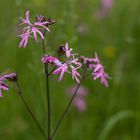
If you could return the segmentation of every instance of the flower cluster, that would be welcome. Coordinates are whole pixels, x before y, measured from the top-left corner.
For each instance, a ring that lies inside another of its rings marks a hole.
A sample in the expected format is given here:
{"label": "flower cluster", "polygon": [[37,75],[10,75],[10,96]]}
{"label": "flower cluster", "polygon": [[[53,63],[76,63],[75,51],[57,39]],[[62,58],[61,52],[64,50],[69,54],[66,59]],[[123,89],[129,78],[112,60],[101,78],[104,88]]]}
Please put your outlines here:
{"label": "flower cluster", "polygon": [[48,64],[50,63],[56,66],[56,68],[53,72],[53,74],[58,75],[56,74],[60,74],[60,76],[58,80],[59,81],[61,81],[64,75],[65,72],[66,74],[66,72],[71,74],[73,79],[75,79],[77,83],[81,82],[79,81],[79,77],[81,77],[78,71],[76,71],[80,68],[81,68],[82,65],[78,60],[77,54],[71,54],[72,49],[70,48],[69,50],[68,43],[66,43],[64,48],[63,48],[65,52],[65,58],[64,62],[61,62],[58,58],[51,56],[47,55],[43,56],[42,61],[43,63]]}
{"label": "flower cluster", "polygon": [[21,29],[23,30],[21,36],[20,34],[21,40],[19,46],[20,49],[23,45],[25,49],[25,47],[26,47],[30,36],[31,38],[33,33],[33,37],[36,42],[38,42],[37,34],[42,38],[40,39],[44,39],[44,31],[48,31],[50,32],[49,28],[48,30],[48,25],[50,25],[54,23],[54,22],[55,21],[50,18],[46,19],[45,17],[41,15],[36,17],[36,19],[37,21],[33,23],[30,22],[29,15],[29,11],[26,12],[26,17],[24,18],[20,18],[21,20],[21,24],[19,25],[23,25],[25,26]]}
{"label": "flower cluster", "polygon": [[81,61],[82,59],[83,63],[87,65],[87,67],[92,69],[92,74],[95,81],[97,78],[100,78],[101,83],[105,86],[108,87],[108,81],[106,80],[107,78],[112,79],[107,75],[109,74],[105,73],[103,66],[100,61],[97,55],[97,53],[95,53],[95,58],[89,58],[82,56],[81,57]]}
{"label": "flower cluster", "polygon": [[11,73],[9,74],[1,74],[0,77],[0,97],[2,97],[2,90],[6,90],[6,92],[9,88],[8,84],[4,82],[7,80],[11,81],[15,81],[17,78],[16,73]]}
{"label": "flower cluster", "polygon": [[[49,55],[44,55],[41,60],[44,64],[50,65],[50,64],[54,66],[54,70],[53,70],[52,74],[56,75],[60,75],[58,79],[58,81],[61,81],[63,78],[65,73],[67,73],[71,74],[73,79],[75,79],[77,83],[80,83],[81,74],[77,71],[83,66],[81,65],[86,64],[88,68],[92,68],[92,73],[94,80],[100,78],[102,84],[108,87],[108,83],[106,79],[108,78],[111,79],[104,71],[103,65],[101,64],[97,54],[95,54],[95,58],[89,58],[82,56],[81,59],[84,62],[82,63],[80,62],[78,58],[78,55],[72,53],[72,49],[68,47],[68,43],[66,43],[65,46],[61,46],[60,50],[64,57],[62,62],[59,58]],[[30,22],[29,15],[29,10],[28,12],[27,10],[25,19],[23,18],[21,18],[21,24],[19,25],[24,25],[23,29],[23,33],[19,36],[21,36],[21,40],[19,46],[20,47],[24,46],[25,48],[31,35],[31,38],[33,33],[33,37],[36,42],[38,41],[37,35],[39,35],[43,40],[44,38],[44,31],[50,31],[48,28],[48,26],[53,24],[55,21],[50,18],[48,18],[48,19],[41,15],[37,16],[36,18],[36,22],[32,23]]]}
{"label": "flower cluster", "polygon": [[45,64],[51,64],[55,66],[55,70],[53,72],[54,75],[60,74],[58,81],[61,81],[63,77],[66,72],[71,74],[73,79],[75,79],[77,83],[81,83],[80,82],[79,78],[81,78],[81,76],[79,72],[77,70],[82,67],[82,64],[86,64],[88,69],[90,68],[92,69],[92,73],[94,80],[100,78],[101,83],[105,86],[108,87],[108,83],[107,78],[112,79],[107,75],[109,74],[105,73],[103,66],[100,61],[97,55],[97,53],[95,53],[95,58],[88,58],[84,56],[81,56],[82,63],[80,61],[79,63],[79,60],[77,56],[77,54],[73,54],[71,53],[72,49],[68,47],[68,43],[66,43],[64,48],[60,48],[65,52],[65,58],[63,62],[61,61],[57,58],[53,56],[47,55],[43,56],[42,58],[42,62]]}

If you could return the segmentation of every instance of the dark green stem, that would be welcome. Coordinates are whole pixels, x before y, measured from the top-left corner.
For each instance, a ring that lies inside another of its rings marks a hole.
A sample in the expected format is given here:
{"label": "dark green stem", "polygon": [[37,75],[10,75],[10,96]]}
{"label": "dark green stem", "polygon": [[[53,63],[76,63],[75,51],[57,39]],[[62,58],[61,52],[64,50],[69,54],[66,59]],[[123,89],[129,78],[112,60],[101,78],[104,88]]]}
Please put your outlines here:
{"label": "dark green stem", "polygon": [[47,138],[44,131],[43,130],[35,116],[30,108],[27,103],[21,91],[21,90],[20,86],[18,82],[16,82],[17,90],[18,95],[19,95],[21,100],[25,106],[30,115],[38,128],[45,140],[47,140]]}
{"label": "dark green stem", "polygon": [[49,80],[48,69],[48,65],[45,65],[46,81],[47,95],[47,99],[48,113],[48,140],[50,140],[50,136],[51,126],[51,111],[50,98],[49,84]]}
{"label": "dark green stem", "polygon": [[68,111],[71,106],[72,103],[74,99],[81,84],[81,83],[85,78],[85,74],[87,70],[86,68],[84,72],[81,80],[80,83],[78,83],[74,93],[73,94],[73,95],[67,105],[65,109],[64,110],[64,111],[61,116],[58,122],[57,123],[57,124],[51,136],[51,140],[52,140],[55,135],[63,120]]}
{"label": "dark green stem", "polygon": [[[48,140],[52,140],[50,138],[51,124],[51,108],[50,97],[49,82],[49,78],[48,65],[46,64],[44,64],[45,73],[46,83],[46,92],[47,100],[48,114],[47,112],[48,120],[47,124],[48,122]],[[43,53],[44,55],[46,51],[45,50],[45,42],[42,38],[42,41]],[[43,34],[44,34],[45,37],[45,30]]]}

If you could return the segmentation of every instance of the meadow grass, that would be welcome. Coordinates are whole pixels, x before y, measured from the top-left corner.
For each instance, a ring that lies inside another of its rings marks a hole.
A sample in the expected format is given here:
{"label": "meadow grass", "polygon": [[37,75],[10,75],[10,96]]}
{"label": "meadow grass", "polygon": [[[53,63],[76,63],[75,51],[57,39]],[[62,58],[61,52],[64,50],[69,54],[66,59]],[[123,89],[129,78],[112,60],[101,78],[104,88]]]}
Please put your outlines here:
{"label": "meadow grass", "polygon": [[[140,140],[140,59],[139,55],[140,49],[140,0],[116,0],[108,16],[102,19],[97,19],[94,15],[95,11],[99,8],[100,0],[40,0],[4,0],[0,2],[0,39],[1,43],[0,48],[0,58],[1,62],[0,68],[0,72],[7,71],[17,71],[20,83],[21,83],[23,93],[29,104],[47,133],[46,111],[45,88],[44,81],[43,66],[40,61],[41,55],[41,42],[36,45],[31,40],[26,49],[19,49],[18,44],[20,40],[17,36],[19,32],[18,25],[20,16],[24,16],[25,10],[30,9],[32,19],[36,14],[42,14],[48,17],[51,17],[56,20],[56,24],[50,28],[51,32],[46,35],[47,39],[48,53],[55,55],[57,46],[68,41],[70,46],[82,54],[85,54],[90,57],[96,50],[101,58],[106,70],[113,79],[109,82],[110,87],[106,88],[99,84],[99,81],[93,81],[91,76],[83,82],[89,90],[87,101],[88,107],[85,113],[79,113],[73,107],[69,112],[58,132],[55,138],[57,140],[84,140]],[[3,92],[4,97],[0,101],[0,140],[43,140],[43,139],[29,115],[26,111],[19,98],[11,89],[9,92]],[[64,78],[62,82],[58,83],[56,76],[51,76],[50,86],[51,84],[52,114],[53,118],[52,123],[54,127],[65,105],[68,101],[65,93],[68,86],[74,84],[70,77]]]}

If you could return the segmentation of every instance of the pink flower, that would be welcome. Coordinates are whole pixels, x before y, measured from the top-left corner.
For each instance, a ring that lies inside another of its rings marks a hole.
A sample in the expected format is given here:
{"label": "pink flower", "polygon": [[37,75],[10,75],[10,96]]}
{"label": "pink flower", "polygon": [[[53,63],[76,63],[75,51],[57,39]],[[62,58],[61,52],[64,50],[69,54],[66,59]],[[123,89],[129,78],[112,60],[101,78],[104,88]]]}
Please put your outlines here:
{"label": "pink flower", "polygon": [[39,35],[43,40],[44,38],[43,31],[45,30],[50,31],[46,25],[47,25],[51,24],[47,21],[41,21],[41,19],[33,23],[30,22],[29,15],[29,10],[26,12],[26,16],[24,20],[24,18],[20,18],[21,20],[21,24],[19,24],[25,26],[23,27],[23,31],[21,35],[20,34],[21,40],[19,46],[20,49],[23,45],[24,47],[24,49],[27,45],[29,37],[32,37],[32,34],[34,39],[37,43],[38,42],[38,38],[37,35]]}
{"label": "pink flower", "polygon": [[59,81],[61,81],[63,78],[65,72],[68,72],[68,67],[66,63],[63,64],[56,69],[53,73],[53,74],[58,75],[56,74],[60,74],[60,76],[58,80]]}
{"label": "pink flower", "polygon": [[68,45],[68,43],[66,43],[65,48],[65,53],[66,55],[65,62],[63,63],[59,66],[58,67],[53,73],[54,74],[60,74],[60,76],[58,80],[58,81],[62,80],[63,77],[65,72],[72,74],[72,78],[76,80],[77,84],[78,83],[80,82],[78,77],[81,77],[77,70],[78,69],[83,65],[79,62],[78,63],[78,58],[75,56],[78,54],[71,54],[72,49],[70,48],[69,50]]}
{"label": "pink flower", "polygon": [[113,0],[102,0],[102,6],[107,9],[111,8],[113,4]]}
{"label": "pink flower", "polygon": [[84,64],[90,64],[95,63],[99,63],[100,61],[97,55],[97,53],[95,53],[95,58],[88,58],[84,56],[81,56],[81,59]]}
{"label": "pink flower", "polygon": [[[82,85],[81,85],[78,90],[76,96],[76,97],[81,98],[86,97],[87,96],[89,91],[88,92],[88,88]],[[66,91],[66,93],[67,93],[69,97],[71,97],[75,91],[77,86],[76,85],[72,85],[71,87],[70,85]]]}
{"label": "pink flower", "polygon": [[44,55],[46,56],[43,56],[41,60],[43,62],[41,63],[48,64],[52,64],[59,67],[59,66],[63,65],[62,64],[59,60],[58,58],[48,55]]}
{"label": "pink flower", "polygon": [[114,0],[101,0],[101,8],[99,9],[95,12],[95,16],[98,16],[96,17],[101,18],[107,16],[109,14],[110,10],[112,7]]}
{"label": "pink flower", "polygon": [[[72,103],[75,108],[80,112],[85,112],[87,108],[86,97],[88,93],[88,89],[86,87],[82,86],[80,86],[74,99]],[[71,98],[71,97],[75,91],[76,87],[77,86],[71,86],[67,89],[66,93],[67,93],[69,98]]]}
{"label": "pink flower", "polygon": [[94,72],[92,73],[94,77],[94,81],[95,80],[98,78],[100,78],[101,83],[105,86],[108,87],[108,81],[105,79],[108,79],[106,78],[111,79],[108,75],[108,74],[104,72],[104,70],[102,64],[97,64],[96,66],[95,64]]}
{"label": "pink flower", "polygon": [[111,79],[108,75],[109,74],[105,73],[103,66],[100,62],[99,58],[98,57],[96,52],[95,54],[95,58],[87,58],[83,56],[81,58],[84,64],[88,64],[87,65],[88,68],[92,68],[93,70],[92,74],[94,79],[95,80],[99,78],[100,78],[100,82],[105,86],[108,87],[108,81],[105,79],[108,79],[106,78]]}
{"label": "pink flower", "polygon": [[6,80],[15,81],[17,78],[16,73],[11,73],[9,74],[1,74],[0,77],[0,97],[2,97],[2,90],[6,90],[6,92],[9,88],[8,84],[5,83]]}
{"label": "pink flower", "polygon": [[87,108],[87,106],[85,100],[81,98],[75,98],[73,102],[73,104],[77,109],[79,112],[85,112]]}
{"label": "pink flower", "polygon": [[56,66],[56,68],[53,72],[53,74],[57,75],[60,74],[59,79],[58,77],[58,81],[61,81],[63,79],[64,73],[68,73],[72,75],[72,78],[76,80],[77,83],[81,82],[79,81],[79,77],[81,77],[78,71],[76,70],[78,69],[83,65],[79,62],[78,61],[77,54],[71,54],[72,49],[70,48],[69,50],[68,43],[66,43],[65,47],[63,49],[65,56],[64,60],[62,63],[58,58],[48,55],[43,56],[41,60],[43,62],[41,63],[50,64],[54,64],[52,65]]}

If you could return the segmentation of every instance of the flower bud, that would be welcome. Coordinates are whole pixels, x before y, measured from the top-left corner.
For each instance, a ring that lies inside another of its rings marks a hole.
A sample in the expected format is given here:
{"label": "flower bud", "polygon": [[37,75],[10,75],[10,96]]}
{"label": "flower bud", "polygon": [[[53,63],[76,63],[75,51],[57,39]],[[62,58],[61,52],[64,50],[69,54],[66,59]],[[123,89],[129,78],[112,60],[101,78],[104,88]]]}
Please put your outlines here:
{"label": "flower bud", "polygon": [[60,45],[57,51],[58,55],[61,56],[59,55],[64,55],[65,53],[65,49],[63,44],[61,45]]}

